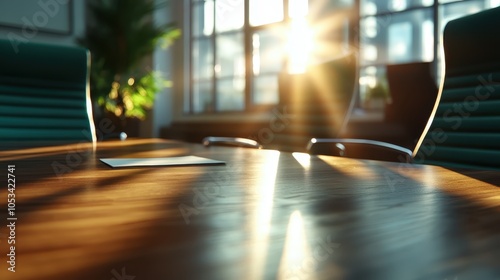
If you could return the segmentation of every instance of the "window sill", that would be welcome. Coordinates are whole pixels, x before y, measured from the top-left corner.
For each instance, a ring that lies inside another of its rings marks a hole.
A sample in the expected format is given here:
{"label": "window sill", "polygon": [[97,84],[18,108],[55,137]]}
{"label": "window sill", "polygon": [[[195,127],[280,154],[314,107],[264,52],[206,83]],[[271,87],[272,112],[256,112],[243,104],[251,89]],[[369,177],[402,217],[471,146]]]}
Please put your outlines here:
{"label": "window sill", "polygon": [[180,116],[174,120],[177,122],[181,122],[185,123],[196,122],[225,122],[229,121],[234,122],[264,122],[269,120],[273,115],[271,111],[264,112],[247,112],[225,113],[202,114],[184,115]]}
{"label": "window sill", "polygon": [[349,118],[349,122],[383,122],[384,120],[384,110],[378,109],[374,110],[370,110],[361,108],[355,108],[352,112],[350,117]]}

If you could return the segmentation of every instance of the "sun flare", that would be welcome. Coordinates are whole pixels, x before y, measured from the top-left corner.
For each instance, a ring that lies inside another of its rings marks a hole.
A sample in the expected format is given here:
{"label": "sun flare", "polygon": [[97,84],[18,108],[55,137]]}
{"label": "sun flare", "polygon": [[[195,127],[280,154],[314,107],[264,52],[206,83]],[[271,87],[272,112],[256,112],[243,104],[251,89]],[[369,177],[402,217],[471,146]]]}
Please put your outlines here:
{"label": "sun flare", "polygon": [[312,30],[309,25],[306,18],[298,18],[291,21],[286,49],[288,57],[288,69],[289,73],[303,73],[308,65],[313,47],[314,36]]}

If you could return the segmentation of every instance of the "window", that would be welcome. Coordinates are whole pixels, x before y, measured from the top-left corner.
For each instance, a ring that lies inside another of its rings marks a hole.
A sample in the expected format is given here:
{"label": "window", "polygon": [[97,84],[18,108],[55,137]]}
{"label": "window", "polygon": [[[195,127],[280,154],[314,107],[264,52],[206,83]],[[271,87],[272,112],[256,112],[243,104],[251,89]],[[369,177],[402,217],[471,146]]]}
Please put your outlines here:
{"label": "window", "polygon": [[[190,37],[189,55],[190,61],[189,82],[185,92],[186,102],[185,112],[191,114],[230,112],[252,112],[261,108],[267,108],[279,102],[277,75],[286,68],[290,72],[300,72],[309,64],[319,63],[340,55],[347,50],[359,50],[359,106],[363,107],[370,91],[379,85],[386,86],[385,75],[385,65],[415,62],[433,62],[438,70],[440,66],[441,35],[445,25],[449,20],[500,5],[500,0],[291,0],[184,0],[189,4],[191,25],[189,33]],[[439,71],[436,71],[436,80],[440,80]]]}
{"label": "window", "polygon": [[[441,35],[447,22],[456,18],[500,5],[500,0],[372,0],[360,0],[360,31],[359,35],[360,47],[360,95],[362,102],[366,99],[371,89],[376,87],[380,83],[385,83],[385,65],[413,62],[434,62],[438,70],[442,60],[440,56],[441,42]],[[439,80],[439,72],[436,70],[436,79]]]}
{"label": "window", "polygon": [[[331,11],[352,9],[355,0],[323,1],[289,0],[190,0],[191,18],[191,39],[190,52],[191,66],[189,91],[185,92],[189,105],[185,110],[191,114],[208,113],[253,111],[257,109],[278,103],[278,75],[286,65],[289,72],[302,72],[306,65],[314,61],[313,57],[318,60],[322,59],[326,56],[321,55],[320,44],[314,44],[316,34],[311,25],[312,19],[317,20],[325,16],[325,9],[318,9],[310,13],[312,2]],[[346,29],[342,25],[341,34]],[[330,40],[331,36],[323,39]],[[342,35],[341,40],[347,37]],[[324,31],[328,33],[332,29]]]}

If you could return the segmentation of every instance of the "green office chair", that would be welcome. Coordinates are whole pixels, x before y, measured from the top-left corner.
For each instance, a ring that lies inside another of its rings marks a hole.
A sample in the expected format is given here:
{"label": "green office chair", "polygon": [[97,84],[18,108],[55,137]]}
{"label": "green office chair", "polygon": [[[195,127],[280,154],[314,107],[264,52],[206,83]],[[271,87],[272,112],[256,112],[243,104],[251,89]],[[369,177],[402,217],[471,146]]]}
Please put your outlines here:
{"label": "green office chair", "polygon": [[447,24],[444,31],[445,75],[436,104],[427,126],[414,151],[384,143],[374,141],[355,139],[311,139],[307,149],[314,154],[321,145],[328,145],[339,154],[349,157],[349,149],[361,146],[392,155],[399,161],[409,161],[417,163],[437,165],[448,167],[486,169],[500,169],[500,36],[497,36],[500,23],[500,8],[495,8],[451,21]]}
{"label": "green office chair", "polygon": [[90,54],[86,49],[81,48],[32,43],[23,43],[0,40],[0,149],[7,149],[84,142],[96,142],[93,121],[92,122],[91,105],[89,91],[89,80]]}

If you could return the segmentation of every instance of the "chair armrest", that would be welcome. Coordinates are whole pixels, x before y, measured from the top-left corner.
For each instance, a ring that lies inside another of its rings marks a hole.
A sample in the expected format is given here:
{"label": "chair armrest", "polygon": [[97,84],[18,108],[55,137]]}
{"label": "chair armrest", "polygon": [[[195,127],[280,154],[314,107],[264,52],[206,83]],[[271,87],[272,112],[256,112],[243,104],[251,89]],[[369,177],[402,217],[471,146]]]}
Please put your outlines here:
{"label": "chair armrest", "polygon": [[235,137],[218,137],[208,136],[210,137],[205,137],[202,141],[203,145],[207,147],[209,146],[220,145],[226,145],[244,147],[255,148],[260,149],[263,147],[256,141],[251,139]]}
{"label": "chair armrest", "polygon": [[412,159],[412,151],[403,147],[389,143],[380,141],[363,139],[321,138],[312,138],[309,142],[306,149],[311,154],[322,154],[347,157],[365,159],[369,159],[389,161],[410,163]]}

